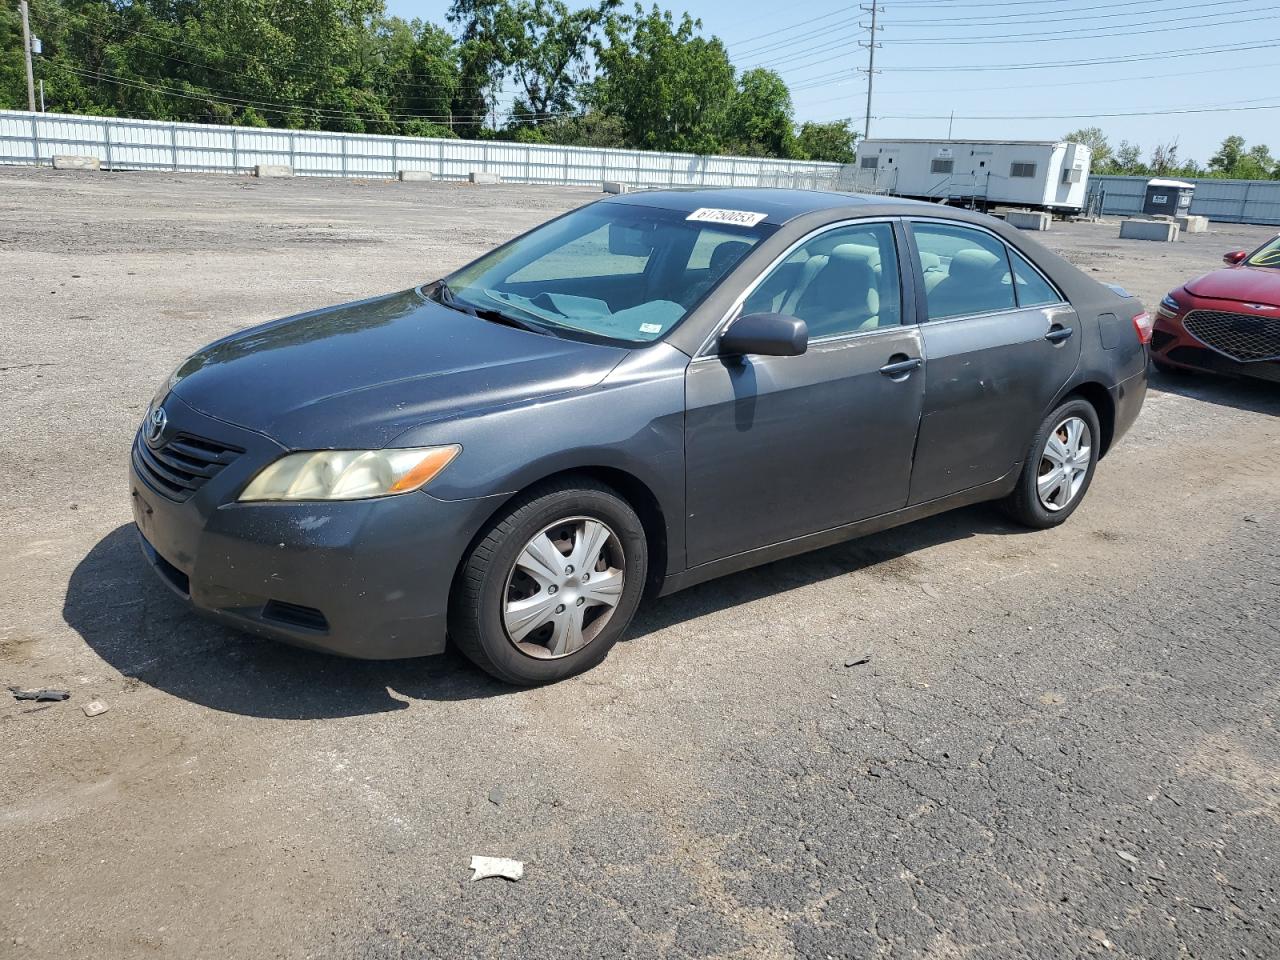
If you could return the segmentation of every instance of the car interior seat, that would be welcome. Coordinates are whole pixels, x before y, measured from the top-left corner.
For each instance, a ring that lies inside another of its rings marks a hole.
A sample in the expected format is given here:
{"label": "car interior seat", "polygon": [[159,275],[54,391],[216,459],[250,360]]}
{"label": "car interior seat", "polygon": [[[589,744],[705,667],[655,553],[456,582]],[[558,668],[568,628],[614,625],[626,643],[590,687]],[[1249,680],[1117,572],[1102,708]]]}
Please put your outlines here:
{"label": "car interior seat", "polygon": [[824,258],[825,262],[800,295],[793,314],[806,322],[811,337],[816,338],[877,326],[880,303],[879,292],[874,272],[865,256],[855,249],[845,249],[841,244]]}
{"label": "car interior seat", "polygon": [[986,250],[971,247],[953,255],[945,275],[929,290],[927,283],[930,315],[935,317],[954,316],[986,311],[1007,300],[1012,307],[1012,292],[1007,287],[1005,281],[1009,271],[1007,262]]}

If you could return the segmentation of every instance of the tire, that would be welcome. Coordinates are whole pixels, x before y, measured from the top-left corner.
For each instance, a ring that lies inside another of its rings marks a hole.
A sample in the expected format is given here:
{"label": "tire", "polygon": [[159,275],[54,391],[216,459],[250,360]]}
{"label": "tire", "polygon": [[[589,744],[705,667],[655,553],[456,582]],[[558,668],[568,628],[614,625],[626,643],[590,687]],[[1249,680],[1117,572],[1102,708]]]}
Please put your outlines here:
{"label": "tire", "polygon": [[[494,520],[469,551],[455,579],[450,601],[449,628],[451,639],[470,660],[496,678],[515,685],[538,685],[558,681],[597,666],[627,629],[643,594],[647,575],[647,543],[641,521],[629,504],[610,488],[584,477],[531,488]],[[572,562],[581,558],[588,569],[576,569]]]}
{"label": "tire", "polygon": [[[1047,529],[1065,522],[1082,502],[1091,484],[1100,452],[1101,432],[1096,411],[1088,401],[1076,397],[1065,402],[1052,411],[1040,425],[1029,445],[1023,467],[1014,490],[1003,502],[1004,509],[1011,518],[1026,526],[1037,529]],[[1074,421],[1083,423],[1087,431],[1087,438],[1081,435],[1078,451],[1066,459],[1058,448],[1071,450],[1071,442],[1063,440],[1063,431],[1056,432],[1057,445],[1049,449],[1057,429]],[[1042,499],[1040,490],[1042,475],[1046,478],[1046,486],[1061,477],[1063,482],[1048,488],[1049,505]],[[1071,471],[1053,472],[1059,461],[1069,460]],[[1086,441],[1088,448],[1088,466],[1080,469]]]}

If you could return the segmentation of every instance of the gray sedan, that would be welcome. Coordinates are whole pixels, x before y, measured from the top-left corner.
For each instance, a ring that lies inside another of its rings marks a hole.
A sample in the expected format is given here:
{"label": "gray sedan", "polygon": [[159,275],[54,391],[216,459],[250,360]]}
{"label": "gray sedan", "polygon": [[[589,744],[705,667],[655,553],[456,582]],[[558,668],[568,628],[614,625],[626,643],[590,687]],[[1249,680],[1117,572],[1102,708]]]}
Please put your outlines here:
{"label": "gray sedan", "polygon": [[1136,300],[1098,283],[996,219],[939,206],[840,194],[779,190],[696,190],[635,193],[591,204],[538,227],[447,277],[407,291],[275,321],[214,342],[183,363],[158,390],[131,449],[131,491],[142,548],[163,581],[197,608],[237,627],[312,648],[368,659],[440,653],[448,639],[486,671],[515,684],[551,682],[597,665],[624,632],[642,599],[974,502],[999,499],[1019,522],[1044,529],[1063,522],[1082,504],[1098,462],[1136,419],[1145,395],[1150,319]]}

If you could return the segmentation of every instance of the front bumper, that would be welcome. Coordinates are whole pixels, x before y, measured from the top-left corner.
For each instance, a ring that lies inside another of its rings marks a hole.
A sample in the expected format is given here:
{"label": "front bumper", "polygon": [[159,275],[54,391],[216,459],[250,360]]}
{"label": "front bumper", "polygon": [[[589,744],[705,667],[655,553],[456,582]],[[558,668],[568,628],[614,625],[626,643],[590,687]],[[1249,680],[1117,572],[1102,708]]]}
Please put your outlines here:
{"label": "front bumper", "polygon": [[1176,319],[1157,312],[1153,329],[1151,356],[1158,364],[1184,369],[1195,370],[1229,376],[1246,377],[1280,383],[1280,361],[1268,360],[1241,362],[1212,349],[1192,335],[1182,324],[1181,317],[1195,307],[1183,310]]}
{"label": "front bumper", "polygon": [[475,533],[497,505],[493,499],[443,501],[421,492],[373,500],[340,502],[238,503],[234,499],[250,478],[285,450],[269,438],[198,413],[171,394],[164,404],[171,432],[213,439],[246,451],[180,503],[139,469],[136,437],[129,478],[134,517],[146,557],[164,583],[199,610],[237,628],[314,649],[368,660],[428,655],[444,650],[449,589],[457,566]]}

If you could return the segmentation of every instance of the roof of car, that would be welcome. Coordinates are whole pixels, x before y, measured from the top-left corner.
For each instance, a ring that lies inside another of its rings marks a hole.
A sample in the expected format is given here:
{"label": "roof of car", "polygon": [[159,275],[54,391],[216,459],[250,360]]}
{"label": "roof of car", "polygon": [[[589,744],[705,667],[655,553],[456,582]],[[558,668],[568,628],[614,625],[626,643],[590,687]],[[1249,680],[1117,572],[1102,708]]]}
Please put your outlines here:
{"label": "roof of car", "polygon": [[690,212],[704,208],[762,213],[767,215],[764,222],[783,224],[797,217],[816,211],[858,208],[860,214],[872,213],[875,207],[900,206],[904,204],[936,206],[895,197],[784,188],[699,188],[648,190],[611,197],[605,202],[658,207],[671,210]]}

